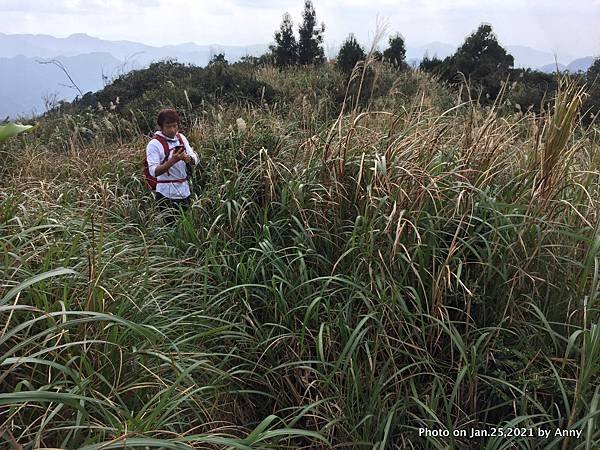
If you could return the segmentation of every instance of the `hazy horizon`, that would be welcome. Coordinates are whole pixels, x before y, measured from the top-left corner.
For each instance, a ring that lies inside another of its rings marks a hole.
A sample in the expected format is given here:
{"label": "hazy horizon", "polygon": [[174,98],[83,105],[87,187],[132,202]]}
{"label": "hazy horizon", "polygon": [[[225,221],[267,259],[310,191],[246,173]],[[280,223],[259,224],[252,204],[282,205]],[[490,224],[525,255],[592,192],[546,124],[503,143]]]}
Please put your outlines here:
{"label": "hazy horizon", "polygon": [[[342,3],[325,0],[314,0],[318,21],[325,23],[325,48],[329,50],[339,46],[349,33],[354,33],[359,41],[365,45],[371,42],[379,21],[388,23],[388,33],[400,32],[409,47],[417,47],[433,42],[440,42],[457,46],[482,23],[490,23],[503,46],[526,46],[558,55],[563,58],[600,54],[600,30],[596,25],[600,10],[600,0],[578,0],[565,4],[554,0],[547,2],[534,1],[524,4],[515,0],[496,1],[452,0],[443,3],[431,0],[401,1],[379,0],[353,0]],[[61,38],[80,33],[106,40],[127,40],[158,47],[193,42],[199,45],[226,45],[247,46],[271,43],[285,11],[291,13],[296,30],[301,18],[303,0],[262,1],[226,0],[202,4],[181,0],[129,0],[61,0],[51,5],[37,0],[23,0],[17,3],[0,0],[0,29],[7,34],[45,34]]]}

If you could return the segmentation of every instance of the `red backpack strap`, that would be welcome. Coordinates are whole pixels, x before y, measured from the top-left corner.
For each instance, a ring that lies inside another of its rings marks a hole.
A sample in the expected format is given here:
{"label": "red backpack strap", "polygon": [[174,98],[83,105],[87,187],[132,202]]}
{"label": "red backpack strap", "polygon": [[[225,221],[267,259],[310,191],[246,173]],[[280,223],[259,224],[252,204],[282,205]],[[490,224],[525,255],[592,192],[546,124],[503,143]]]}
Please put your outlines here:
{"label": "red backpack strap", "polygon": [[180,145],[184,147],[185,149],[185,145],[182,137],[179,132],[178,134],[177,132],[176,136],[178,139],[180,143]]}
{"label": "red backpack strap", "polygon": [[169,146],[167,141],[163,136],[156,134],[155,134],[153,138],[157,140],[162,144],[165,156],[162,162],[163,164],[168,158],[168,156],[170,152]]}

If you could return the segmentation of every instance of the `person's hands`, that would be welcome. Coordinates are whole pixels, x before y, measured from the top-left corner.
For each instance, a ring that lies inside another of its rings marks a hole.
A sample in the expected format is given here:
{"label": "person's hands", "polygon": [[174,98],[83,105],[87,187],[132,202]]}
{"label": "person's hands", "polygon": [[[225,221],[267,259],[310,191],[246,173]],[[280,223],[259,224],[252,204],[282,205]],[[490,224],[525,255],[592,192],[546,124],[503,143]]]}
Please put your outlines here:
{"label": "person's hands", "polygon": [[190,156],[185,153],[185,148],[183,147],[177,147],[173,152],[173,160],[176,162],[183,160],[187,162],[186,157],[189,161],[189,157]]}

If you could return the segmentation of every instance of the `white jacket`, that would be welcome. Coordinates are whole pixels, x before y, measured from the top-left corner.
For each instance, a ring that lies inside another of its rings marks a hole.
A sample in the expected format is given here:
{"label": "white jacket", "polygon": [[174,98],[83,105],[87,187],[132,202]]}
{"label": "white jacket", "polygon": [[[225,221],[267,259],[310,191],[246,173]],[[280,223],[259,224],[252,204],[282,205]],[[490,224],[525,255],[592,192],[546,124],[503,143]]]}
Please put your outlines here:
{"label": "white jacket", "polygon": [[[182,179],[186,179],[186,165],[184,161],[178,161],[166,172],[156,177],[156,167],[162,163],[164,159],[164,149],[161,143],[157,139],[152,139],[148,144],[146,148],[146,154],[148,165],[149,173],[160,181],[156,187],[156,191],[166,197],[173,199],[183,199],[190,196],[190,189],[187,180],[183,182],[175,182],[171,183],[163,181]],[[192,157],[195,165],[198,164],[198,157],[183,134],[179,133],[185,145],[185,152]],[[166,139],[170,149],[179,145],[179,141],[177,137],[171,138],[165,135],[159,130],[154,133],[160,135]],[[172,158],[174,152],[170,151],[168,160]]]}

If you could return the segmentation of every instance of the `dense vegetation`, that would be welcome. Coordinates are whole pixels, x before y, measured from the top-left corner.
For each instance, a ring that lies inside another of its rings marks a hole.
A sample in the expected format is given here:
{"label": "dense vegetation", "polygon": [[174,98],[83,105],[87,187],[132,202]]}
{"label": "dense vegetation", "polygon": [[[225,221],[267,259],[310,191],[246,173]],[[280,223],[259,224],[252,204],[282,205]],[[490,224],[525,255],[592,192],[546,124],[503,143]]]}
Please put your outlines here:
{"label": "dense vegetation", "polygon": [[[509,111],[501,101],[488,108],[460,99],[430,75],[396,70],[388,64],[369,61],[353,79],[371,69],[373,83],[364,99],[335,100],[346,78],[330,65],[304,69],[248,69],[246,77],[278,100],[225,101],[226,96],[184,106],[185,130],[204,162],[195,177],[193,207],[174,229],[165,227],[141,181],[141,160],[147,137],[127,114],[111,108],[54,111],[32,131],[4,143],[0,206],[1,285],[0,394],[5,440],[27,447],[142,448],[234,447],[475,448],[594,448],[598,446],[600,327],[598,323],[598,185],[600,170],[598,129],[579,124],[583,91],[564,83],[551,109],[540,115]],[[496,426],[580,430],[581,438],[513,436],[509,438],[423,437],[418,428],[468,431]],[[160,73],[142,72],[114,84],[98,96],[133,80],[160,79]],[[194,75],[171,80],[178,88],[192,93]],[[139,101],[123,95],[120,106]],[[147,70],[164,71],[162,64]]]}
{"label": "dense vegetation", "polygon": [[[301,39],[294,41],[289,17],[284,18],[278,42],[295,42],[295,51],[230,64],[218,54],[205,69],[165,61],[123,76],[101,90],[50,111],[33,130],[0,143],[0,431],[2,446],[18,448],[322,448],[591,449],[600,447],[600,336],[598,291],[600,259],[600,133],[586,106],[597,93],[598,61],[586,76],[586,88],[575,78],[538,78],[532,72],[507,83],[514,71],[507,55],[491,45],[506,63],[500,78],[488,62],[473,69],[498,84],[469,84],[454,77],[468,66],[475,36],[457,52],[452,73],[436,71],[444,62],[428,60],[428,70],[407,70],[402,37],[393,35],[385,52],[365,51],[350,36],[344,60],[324,63],[313,44],[321,36],[310,1],[306,3]],[[194,176],[192,208],[174,227],[166,227],[143,183],[141,159],[158,109],[171,105],[183,112],[183,130],[202,159]],[[530,96],[533,84],[541,100],[536,108],[515,107],[515,99]],[[509,436],[471,436],[472,430],[493,430],[496,426],[518,430]],[[311,67],[297,61],[301,46],[313,59]],[[575,437],[556,436],[556,429],[582,433]],[[449,436],[424,431],[449,430]]]}

